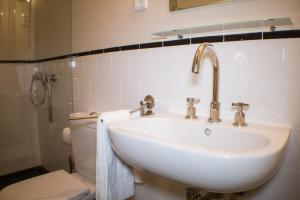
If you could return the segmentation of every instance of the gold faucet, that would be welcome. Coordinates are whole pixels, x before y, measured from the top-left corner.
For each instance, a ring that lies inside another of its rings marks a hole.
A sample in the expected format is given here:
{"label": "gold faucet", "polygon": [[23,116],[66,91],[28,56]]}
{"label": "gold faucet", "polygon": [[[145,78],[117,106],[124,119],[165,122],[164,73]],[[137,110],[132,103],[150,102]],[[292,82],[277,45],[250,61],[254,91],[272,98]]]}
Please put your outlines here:
{"label": "gold faucet", "polygon": [[[146,97],[145,95],[144,101],[140,101],[140,108],[139,108],[129,111],[130,114],[132,114],[136,112],[140,112],[140,116],[142,117],[143,116],[153,115],[155,113],[152,110],[152,109],[155,105],[155,103],[154,99],[151,95],[147,95]],[[147,109],[147,111],[144,110]]]}
{"label": "gold faucet", "polygon": [[194,58],[192,69],[192,73],[196,73],[197,74],[199,73],[200,65],[203,55],[206,50],[209,51],[209,56],[212,61],[213,67],[213,90],[212,101],[210,105],[210,115],[208,119],[209,122],[219,122],[221,121],[219,115],[219,108],[220,106],[218,100],[218,84],[219,68],[218,59],[216,54],[213,48],[212,49],[213,45],[208,43],[202,43],[197,49]]}
{"label": "gold faucet", "polygon": [[196,107],[195,109],[194,104],[199,103],[200,101],[200,99],[194,98],[187,98],[188,107],[187,108],[187,115],[184,117],[187,119],[196,119],[199,117],[196,114]]}
{"label": "gold faucet", "polygon": [[245,122],[245,113],[243,111],[244,108],[248,108],[249,106],[249,104],[241,103],[243,102],[239,102],[237,103],[232,103],[232,107],[233,106],[238,108],[238,110],[235,114],[235,118],[233,124],[235,126],[240,126],[238,127],[247,126],[247,124]]}

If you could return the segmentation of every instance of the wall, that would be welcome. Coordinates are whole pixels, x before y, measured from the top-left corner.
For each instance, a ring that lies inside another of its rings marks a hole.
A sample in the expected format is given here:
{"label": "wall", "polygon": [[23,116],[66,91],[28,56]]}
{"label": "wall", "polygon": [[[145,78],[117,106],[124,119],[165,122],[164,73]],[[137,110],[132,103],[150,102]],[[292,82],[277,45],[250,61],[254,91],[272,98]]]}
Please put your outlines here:
{"label": "wall", "polygon": [[33,7],[35,18],[35,26],[34,30],[35,38],[35,58],[38,59],[46,58],[65,55],[70,54],[72,50],[72,26],[72,0],[32,0]]}
{"label": "wall", "polygon": [[[2,115],[0,122],[0,176],[6,174],[40,165],[42,165],[51,171],[58,169],[62,169],[69,170],[69,165],[68,160],[71,153],[71,147],[62,142],[62,132],[63,128],[69,125],[67,118],[72,111],[72,72],[69,59],[62,60],[32,64],[0,64],[0,111]],[[58,79],[53,85],[52,96],[53,94],[53,122],[50,123],[48,119],[48,100],[41,106],[36,107],[30,102],[29,91],[32,75],[37,72],[55,73]]]}
{"label": "wall", "polygon": [[52,101],[53,121],[49,123],[48,112],[49,112],[48,99],[46,101],[43,105],[37,108],[37,113],[38,129],[40,145],[41,163],[50,171],[61,169],[69,170],[69,165],[68,160],[71,153],[71,146],[64,143],[62,139],[62,132],[65,127],[69,126],[68,116],[72,111],[73,107],[72,102],[72,70],[70,66],[70,59],[65,59],[63,60],[52,61],[39,63],[36,65],[39,72],[43,72],[52,74],[53,73],[57,75],[57,81],[52,84]]}
{"label": "wall", "polygon": [[[280,39],[278,40],[264,40],[218,43],[214,43],[220,62],[220,91],[221,113],[222,119],[233,120],[234,112],[231,107],[231,102],[242,101],[250,104],[246,117],[248,121],[255,121],[279,124],[286,124],[292,126],[292,134],[289,144],[287,155],[279,172],[269,182],[254,190],[247,192],[243,199],[258,200],[299,200],[298,189],[300,185],[300,117],[299,113],[300,87],[298,56],[300,39]],[[198,77],[190,73],[193,56],[198,45],[186,45],[182,46],[116,52],[74,58],[76,65],[73,71],[73,85],[74,111],[96,111],[100,112],[122,108],[138,108],[138,103],[146,94],[152,94],[157,102],[156,109],[162,111],[171,111],[184,113],[186,108],[185,97],[196,97],[201,99],[201,103],[197,107],[198,113],[202,116],[207,116],[211,94],[211,70],[206,60]],[[174,29],[194,26],[280,17],[291,17],[296,28],[300,28],[300,2],[296,0],[283,1],[279,0],[241,0],[227,3],[196,8],[172,13],[168,12],[168,0],[149,0],[149,7],[146,11],[138,12],[133,11],[133,1],[129,0],[120,1],[88,0],[73,0],[73,23],[72,27],[74,52],[154,41],[150,33]],[[185,199],[184,188],[173,183],[148,174],[143,174],[144,185],[136,185],[135,200],[159,199],[164,200]]]}
{"label": "wall", "polygon": [[30,60],[46,58],[70,54],[72,45],[72,22],[71,24],[72,16],[72,0],[32,0],[29,2],[25,1],[0,0],[0,11],[3,15],[0,22],[0,42],[1,46],[0,51],[0,60]]}
{"label": "wall", "polygon": [[[72,109],[72,72],[70,66],[70,59],[62,60],[29,64],[0,64],[0,109],[2,116],[0,122],[0,175],[17,171],[36,166],[41,164],[49,170],[62,169],[60,168],[69,169],[68,157],[71,153],[71,147],[63,143],[61,135],[64,127],[68,126],[67,118]],[[59,56],[71,53],[72,40],[71,29],[71,0],[54,0],[50,1],[40,0],[22,1],[0,0],[0,12],[3,12],[2,23],[0,23],[0,42],[1,46],[0,55],[2,62],[17,60],[30,60]],[[35,72],[41,72],[54,73],[58,75],[58,80],[53,86],[53,116],[54,120],[51,124],[48,119],[48,104],[47,100],[42,106],[34,107],[29,100],[29,89],[32,76]],[[28,23],[22,19],[27,15],[29,16]]]}
{"label": "wall", "polygon": [[[46,62],[36,63],[39,72],[53,73],[57,75],[58,79],[53,85],[53,122],[49,122],[48,117],[48,102],[46,101],[43,105],[38,107],[37,110],[38,128],[40,141],[41,159],[42,165],[50,171],[63,168],[64,169],[69,170],[68,156],[71,154],[71,147],[63,143],[62,138],[62,129],[69,125],[69,124],[67,119],[73,108],[72,101],[72,71],[70,65],[70,59],[64,59]],[[70,54],[72,50],[72,35],[71,31],[72,9],[72,0],[32,0],[32,10],[34,14],[34,31],[35,53],[35,59],[39,59],[48,58]]]}
{"label": "wall", "polygon": [[28,168],[36,166],[41,164],[37,123],[37,112],[35,108],[30,102],[28,94],[32,74],[36,69],[34,64],[0,64],[0,111],[1,115],[0,126],[1,131],[0,132],[0,175],[1,175]]}
{"label": "wall", "polygon": [[136,12],[133,10],[134,0],[73,0],[73,19],[72,23],[73,45],[73,51],[75,52],[108,47],[145,42],[154,40],[151,34],[155,32],[198,26],[214,24],[219,24],[229,22],[235,22],[273,18],[284,17],[291,17],[296,27],[300,27],[300,0],[238,0],[228,3],[218,4],[201,7],[175,12],[168,12],[168,0],[149,0],[149,7],[146,11]]}
{"label": "wall", "polygon": [[[298,189],[300,185],[300,116],[298,112],[300,108],[300,70],[298,54],[300,50],[300,39],[279,39],[275,40],[264,40],[233,42],[214,43],[220,62],[220,87],[221,119],[233,120],[234,112],[231,107],[231,103],[240,101],[249,103],[250,107],[247,111],[246,117],[247,121],[256,121],[270,123],[291,125],[293,129],[288,154],[280,171],[269,183],[249,193],[249,199],[262,200],[280,200],[284,199],[295,200],[299,199]],[[185,113],[186,109],[186,97],[195,97],[201,99],[201,103],[196,106],[200,116],[208,116],[209,106],[211,99],[211,70],[210,63],[206,60],[198,76],[194,76],[190,73],[194,53],[198,45],[181,46],[125,51],[80,57],[75,59],[76,65],[73,72],[74,111],[96,111],[100,112],[122,108],[138,108],[138,103],[145,95],[150,94],[157,100],[156,110],[171,111]],[[144,186],[138,186],[137,197],[134,199],[154,199],[176,199],[183,199],[183,189],[171,183],[167,183],[155,178],[146,179],[147,181]]]}

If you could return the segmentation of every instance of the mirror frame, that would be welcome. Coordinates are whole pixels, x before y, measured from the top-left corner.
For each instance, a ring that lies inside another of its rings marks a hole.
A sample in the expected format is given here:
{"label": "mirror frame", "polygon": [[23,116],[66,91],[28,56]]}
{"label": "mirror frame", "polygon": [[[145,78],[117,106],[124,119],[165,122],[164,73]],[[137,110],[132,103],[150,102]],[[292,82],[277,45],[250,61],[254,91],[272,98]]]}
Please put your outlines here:
{"label": "mirror frame", "polygon": [[169,11],[176,11],[190,8],[207,5],[220,3],[229,2],[233,0],[169,0]]}

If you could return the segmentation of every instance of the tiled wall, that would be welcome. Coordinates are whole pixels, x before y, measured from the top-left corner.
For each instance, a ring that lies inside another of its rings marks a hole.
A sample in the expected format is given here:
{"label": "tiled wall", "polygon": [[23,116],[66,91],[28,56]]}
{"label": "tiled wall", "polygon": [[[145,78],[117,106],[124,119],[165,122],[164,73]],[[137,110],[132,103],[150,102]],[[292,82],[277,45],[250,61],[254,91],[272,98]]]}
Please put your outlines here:
{"label": "tiled wall", "polygon": [[68,157],[71,153],[71,146],[64,143],[62,139],[62,132],[65,127],[69,125],[68,120],[68,116],[72,111],[73,107],[72,102],[72,70],[70,66],[70,59],[64,59],[62,60],[53,61],[47,62],[43,62],[36,64],[38,71],[42,72],[53,73],[57,75],[57,81],[51,85],[53,86],[52,91],[53,121],[49,123],[48,112],[48,102],[46,101],[42,106],[38,107],[38,117],[37,115],[38,123],[38,128],[40,145],[41,155],[41,162],[49,171],[60,169],[70,170],[69,169]]}
{"label": "tiled wall", "polygon": [[[1,115],[0,126],[0,175],[2,175],[43,164],[49,170],[59,169],[63,168],[69,170],[68,157],[72,148],[62,142],[62,131],[64,127],[68,125],[67,117],[72,110],[72,72],[69,59],[55,61],[38,63],[34,64],[0,64],[0,111]],[[48,102],[46,101],[42,106],[36,107],[31,104],[29,97],[29,91],[32,75],[36,72],[45,72],[57,74],[58,80],[53,85],[53,123],[48,122]]]}
{"label": "tiled wall", "polygon": [[[300,196],[298,192],[300,185],[300,68],[299,60],[300,39],[280,39],[276,40],[262,40],[218,43],[214,44],[220,63],[220,87],[221,119],[233,119],[234,111],[231,107],[232,102],[242,101],[250,104],[250,108],[246,111],[246,120],[280,124],[287,124],[293,126],[292,135],[284,164],[276,176],[269,182],[263,186],[248,193],[245,199],[260,200],[298,200]],[[198,76],[194,75],[190,72],[194,53],[198,45],[181,46],[114,52],[75,58],[75,66],[73,70],[74,111],[96,111],[100,112],[122,108],[138,108],[138,103],[145,95],[150,94],[154,96],[157,102],[156,110],[166,111],[185,112],[186,106],[186,97],[196,97],[202,99],[197,108],[199,115],[207,116],[211,99],[211,69],[209,61],[205,60]],[[165,183],[161,180],[153,177],[146,179],[145,184],[137,187],[136,199],[184,199],[184,190],[171,183]]]}
{"label": "tiled wall", "polygon": [[33,105],[30,103],[28,93],[31,78],[31,74],[35,71],[35,66],[30,64],[26,65],[22,64],[0,64],[0,111],[1,115],[0,119],[0,176],[6,174],[16,171],[32,167],[41,164],[40,159],[39,142],[38,138],[37,119],[37,112]]}

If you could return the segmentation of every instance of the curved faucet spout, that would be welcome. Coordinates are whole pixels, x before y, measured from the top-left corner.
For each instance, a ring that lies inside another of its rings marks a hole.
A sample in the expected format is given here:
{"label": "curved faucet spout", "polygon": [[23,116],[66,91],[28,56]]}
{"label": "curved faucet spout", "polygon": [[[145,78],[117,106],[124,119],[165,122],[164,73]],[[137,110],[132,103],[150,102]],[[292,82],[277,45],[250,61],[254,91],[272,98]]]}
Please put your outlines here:
{"label": "curved faucet spout", "polygon": [[200,69],[200,64],[205,51],[209,51],[211,59],[212,59],[212,63],[214,68],[218,68],[219,65],[218,60],[218,59],[215,52],[213,48],[213,45],[209,43],[202,43],[197,49],[195,53],[194,59],[193,61],[192,72],[198,74]]}
{"label": "curved faucet spout", "polygon": [[219,111],[218,92],[218,88],[219,70],[219,66],[218,59],[216,53],[213,48],[213,45],[209,43],[202,43],[197,49],[195,53],[194,60],[193,59],[192,73],[196,73],[197,74],[199,73],[201,61],[205,52],[208,51],[209,53],[209,58],[211,59],[213,66],[213,90],[212,101],[210,107],[210,116],[208,120],[210,122],[219,122],[220,120],[219,115]]}

